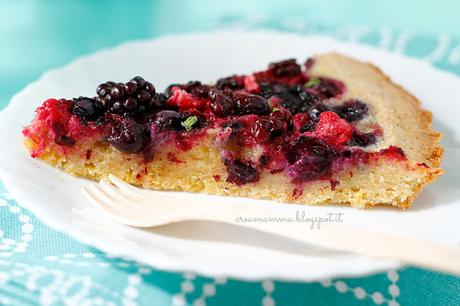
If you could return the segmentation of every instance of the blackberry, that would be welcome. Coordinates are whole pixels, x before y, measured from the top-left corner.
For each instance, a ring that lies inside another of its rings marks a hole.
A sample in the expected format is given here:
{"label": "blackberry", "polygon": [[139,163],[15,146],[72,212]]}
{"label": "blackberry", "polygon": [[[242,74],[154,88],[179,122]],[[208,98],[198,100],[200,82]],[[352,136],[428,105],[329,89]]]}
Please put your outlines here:
{"label": "blackberry", "polygon": [[97,89],[98,98],[107,112],[128,116],[132,116],[146,111],[150,111],[153,107],[157,105],[155,87],[150,83],[146,81],[141,77],[138,76],[126,83],[121,83],[107,82],[100,85]]}
{"label": "blackberry", "polygon": [[96,121],[104,115],[104,108],[101,103],[101,102],[95,99],[84,97],[80,97],[73,100],[73,105],[71,110],[72,114],[76,115],[85,121]]}
{"label": "blackberry", "polygon": [[291,76],[299,74],[301,71],[301,67],[297,63],[295,59],[289,59],[283,61],[272,63],[269,65],[268,72],[272,73],[275,77],[280,77]]}

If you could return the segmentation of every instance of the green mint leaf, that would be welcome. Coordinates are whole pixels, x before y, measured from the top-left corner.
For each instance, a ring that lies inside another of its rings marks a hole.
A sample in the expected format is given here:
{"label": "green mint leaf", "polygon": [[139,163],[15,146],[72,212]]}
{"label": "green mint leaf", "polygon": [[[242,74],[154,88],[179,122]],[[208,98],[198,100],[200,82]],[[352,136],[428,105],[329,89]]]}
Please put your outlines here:
{"label": "green mint leaf", "polygon": [[187,132],[191,130],[193,127],[193,126],[198,120],[197,116],[189,116],[185,121],[181,122],[181,125],[185,128]]}
{"label": "green mint leaf", "polygon": [[279,110],[279,108],[278,107],[274,107],[272,110],[272,112]]}
{"label": "green mint leaf", "polygon": [[304,87],[308,88],[313,87],[320,84],[321,82],[319,78],[314,77],[312,78],[308,81],[308,82],[304,84]]}

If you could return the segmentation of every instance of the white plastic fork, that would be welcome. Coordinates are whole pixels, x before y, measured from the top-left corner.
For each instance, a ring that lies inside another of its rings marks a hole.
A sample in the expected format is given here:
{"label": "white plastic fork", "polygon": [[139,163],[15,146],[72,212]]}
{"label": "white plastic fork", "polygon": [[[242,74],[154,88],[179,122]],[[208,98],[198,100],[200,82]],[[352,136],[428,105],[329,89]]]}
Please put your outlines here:
{"label": "white plastic fork", "polygon": [[255,222],[240,223],[236,221],[238,216],[265,218],[275,218],[279,217],[274,213],[253,205],[246,205],[238,203],[230,203],[211,204],[197,201],[192,197],[184,204],[174,196],[161,192],[146,191],[130,185],[113,175],[109,175],[108,180],[104,179],[81,190],[93,204],[119,223],[135,227],[154,227],[183,221],[200,220],[213,221],[248,227],[261,231],[329,248],[378,258],[398,260],[404,263],[460,275],[460,247],[449,246],[372,232],[336,224],[323,224],[319,230],[310,230],[303,224],[293,222],[289,223]]}

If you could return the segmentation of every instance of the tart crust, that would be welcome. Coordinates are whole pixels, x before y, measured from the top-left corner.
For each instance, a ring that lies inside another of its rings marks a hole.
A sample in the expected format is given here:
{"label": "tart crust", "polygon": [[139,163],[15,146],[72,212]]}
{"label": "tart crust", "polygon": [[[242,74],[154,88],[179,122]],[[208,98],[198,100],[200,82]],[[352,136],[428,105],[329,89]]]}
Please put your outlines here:
{"label": "tart crust", "polygon": [[[390,159],[382,156],[368,164],[363,164],[340,172],[336,178],[340,183],[332,189],[329,181],[318,181],[306,182],[300,190],[282,173],[273,174],[262,171],[258,182],[238,186],[232,183],[226,182],[227,172],[220,153],[222,149],[215,145],[217,130],[211,129],[207,130],[207,134],[197,140],[190,150],[178,152],[174,145],[163,146],[150,163],[144,163],[142,156],[122,153],[106,142],[79,142],[68,152],[64,153],[60,147],[51,142],[46,146],[38,158],[73,175],[86,177],[92,179],[100,179],[111,173],[130,183],[148,188],[167,190],[180,190],[184,191],[275,200],[281,202],[317,205],[328,204],[340,204],[363,208],[367,208],[379,205],[395,206],[405,209],[410,207],[413,201],[423,187],[442,174],[443,170],[439,168],[444,150],[440,145],[441,133],[431,130],[432,115],[429,111],[422,109],[418,100],[403,88],[395,83],[378,68],[371,64],[366,64],[336,53],[327,53],[315,57],[315,63],[311,71],[312,76],[319,75],[343,80],[347,87],[346,97],[362,99],[370,106],[369,119],[381,127],[383,134],[377,143],[364,150],[373,152],[392,146],[399,146],[407,156],[407,160]],[[34,151],[38,145],[32,136],[26,138],[25,143],[29,151]],[[369,123],[359,122],[364,126]]]}

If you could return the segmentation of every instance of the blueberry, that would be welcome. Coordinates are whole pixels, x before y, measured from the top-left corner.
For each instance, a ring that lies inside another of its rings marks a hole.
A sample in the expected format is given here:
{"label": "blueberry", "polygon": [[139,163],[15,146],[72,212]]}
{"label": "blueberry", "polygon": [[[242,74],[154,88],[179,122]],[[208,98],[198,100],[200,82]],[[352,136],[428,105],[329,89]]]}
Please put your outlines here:
{"label": "blueberry", "polygon": [[171,110],[164,110],[157,113],[155,118],[155,122],[161,130],[180,130],[182,129],[181,122],[181,116],[178,112]]}
{"label": "blueberry", "polygon": [[103,116],[104,110],[102,104],[98,100],[84,97],[80,97],[73,100],[74,102],[71,112],[76,115],[82,119],[86,121],[96,121],[99,117]]}
{"label": "blueberry", "polygon": [[348,146],[352,146],[365,147],[376,143],[377,139],[374,133],[359,133],[355,131],[354,131],[351,138],[347,143]]}
{"label": "blueberry", "polygon": [[118,150],[124,153],[137,153],[141,151],[148,145],[149,141],[149,135],[148,131],[145,126],[137,122],[130,118],[123,118],[123,120],[114,125],[108,138],[108,142]]}
{"label": "blueberry", "polygon": [[307,112],[308,108],[320,101],[317,96],[311,93],[305,91],[303,87],[297,86],[278,85],[278,86],[272,88],[275,90],[275,96],[283,101],[282,104],[283,107],[288,109],[292,114],[301,113]]}
{"label": "blueberry", "polygon": [[260,174],[254,165],[236,160],[232,161],[227,159],[224,163],[226,164],[228,174],[227,181],[228,182],[234,183],[238,185],[243,185],[247,183],[256,182],[260,179]]}
{"label": "blueberry", "polygon": [[368,106],[364,103],[358,100],[349,100],[338,106],[333,109],[335,113],[336,113],[342,118],[349,122],[352,122],[357,121],[361,119],[367,115],[368,111]]}
{"label": "blueberry", "polygon": [[322,140],[314,137],[302,136],[290,143],[286,150],[286,157],[290,163],[294,163],[299,160],[305,155],[314,156],[321,159],[326,160],[324,161],[331,160],[337,155],[337,151]]}
{"label": "blueberry", "polygon": [[288,170],[288,172],[295,182],[301,182],[316,179],[330,173],[333,161],[338,157],[338,152],[320,139],[302,136],[294,141],[288,149],[286,153],[286,157],[291,165]]}

